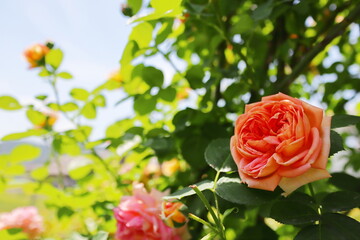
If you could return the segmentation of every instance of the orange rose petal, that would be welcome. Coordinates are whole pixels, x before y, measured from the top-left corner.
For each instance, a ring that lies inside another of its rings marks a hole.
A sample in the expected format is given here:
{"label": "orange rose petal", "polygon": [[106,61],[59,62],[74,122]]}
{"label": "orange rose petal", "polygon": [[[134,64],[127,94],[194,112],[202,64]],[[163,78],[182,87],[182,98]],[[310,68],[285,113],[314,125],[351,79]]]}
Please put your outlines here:
{"label": "orange rose petal", "polygon": [[239,161],[243,158],[241,156],[236,149],[237,148],[236,145],[236,139],[235,136],[231,137],[230,146],[232,147],[230,148],[231,154],[235,162],[236,163],[241,162]]}
{"label": "orange rose petal", "polygon": [[312,127],[315,127],[319,129],[321,128],[321,124],[323,119],[323,109],[313,106],[305,102],[302,102],[302,103],[305,113],[307,116]]}
{"label": "orange rose petal", "polygon": [[285,191],[282,195],[287,196],[292,192],[301,186],[314,181],[331,177],[327,170],[323,169],[319,169],[311,168],[308,171],[301,175],[293,178],[282,178],[279,184],[279,186]]}
{"label": "orange rose petal", "polygon": [[274,95],[262,97],[262,101],[275,101],[288,100],[298,105],[301,105],[301,101],[300,100],[289,96],[282,93],[279,93]]}
{"label": "orange rose petal", "polygon": [[307,164],[302,165],[297,168],[287,167],[280,167],[278,171],[277,172],[280,176],[289,178],[293,178],[305,173],[307,171],[311,168],[311,165],[309,163]]}
{"label": "orange rose petal", "polygon": [[305,141],[304,142],[304,137],[301,138],[296,140],[284,146],[282,150],[281,149],[281,154],[285,156],[286,157],[294,156],[303,146]]}
{"label": "orange rose petal", "polygon": [[322,141],[322,146],[321,151],[317,159],[312,165],[312,167],[321,169],[325,169],[327,164],[328,159],[330,150],[330,133],[331,121],[331,117],[329,116],[325,116],[322,123],[321,137]]}
{"label": "orange rose petal", "polygon": [[[311,130],[312,143],[307,155],[304,158],[303,162],[305,163],[309,162],[312,158],[317,157],[318,153],[319,155],[319,147],[321,143],[321,141],[318,129],[317,129],[313,127]],[[317,152],[317,155],[316,154]]]}
{"label": "orange rose petal", "polygon": [[250,177],[245,174],[243,174],[239,171],[240,176],[243,182],[247,184],[249,188],[254,188],[271,191],[274,191],[277,186],[279,183],[281,178],[279,175],[275,174],[272,175],[268,177],[262,178],[258,178],[258,179]]}
{"label": "orange rose petal", "polygon": [[291,165],[304,158],[308,152],[308,150],[306,150],[300,153],[288,160],[286,160],[280,155],[276,153],[273,156],[277,163],[284,166],[288,166]]}

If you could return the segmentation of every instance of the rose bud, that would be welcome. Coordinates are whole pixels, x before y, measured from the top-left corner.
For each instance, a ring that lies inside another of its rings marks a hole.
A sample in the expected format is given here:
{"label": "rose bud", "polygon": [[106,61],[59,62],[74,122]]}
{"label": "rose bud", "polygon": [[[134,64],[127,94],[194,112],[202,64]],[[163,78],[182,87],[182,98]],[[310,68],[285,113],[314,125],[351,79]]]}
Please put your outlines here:
{"label": "rose bud", "polygon": [[43,66],[45,63],[44,59],[46,55],[50,50],[50,48],[42,44],[35,44],[31,46],[24,51],[24,55],[31,68],[35,68],[41,66]]}

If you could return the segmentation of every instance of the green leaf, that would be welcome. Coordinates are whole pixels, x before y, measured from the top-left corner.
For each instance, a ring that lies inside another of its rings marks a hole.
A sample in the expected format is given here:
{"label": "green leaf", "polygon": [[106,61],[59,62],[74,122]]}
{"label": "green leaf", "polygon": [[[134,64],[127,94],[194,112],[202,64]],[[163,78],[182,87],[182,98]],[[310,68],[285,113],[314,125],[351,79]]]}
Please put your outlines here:
{"label": "green leaf", "polygon": [[335,186],[340,189],[345,190],[351,191],[360,192],[360,179],[354,177],[345,173],[341,172],[337,173],[333,173],[331,175],[333,176],[329,179],[329,183]]}
{"label": "green leaf", "polygon": [[32,109],[28,109],[26,112],[27,117],[30,121],[32,123],[35,125],[39,125],[43,124],[46,120],[46,116],[40,112]]}
{"label": "green leaf", "polygon": [[87,103],[86,103],[81,111],[81,114],[88,119],[95,119],[97,114],[96,113],[96,108],[94,104],[90,102],[89,102]]}
{"label": "green leaf", "polygon": [[332,117],[331,124],[331,128],[336,128],[345,127],[350,125],[354,125],[360,123],[360,116],[348,115],[335,115],[333,116]]}
{"label": "green leaf", "polygon": [[144,67],[142,70],[142,77],[145,82],[151,87],[158,86],[156,87],[160,87],[163,85],[164,77],[163,73],[160,70],[153,67]]}
{"label": "green leaf", "polygon": [[77,158],[76,161],[72,161],[69,165],[68,167],[68,171],[69,175],[72,179],[77,180],[81,179],[87,176],[93,169],[93,163],[90,159],[83,157],[79,157],[81,158]]}
{"label": "green leaf", "polygon": [[141,8],[142,4],[142,0],[128,0],[128,3],[132,10],[133,14],[136,14]]}
{"label": "green leaf", "polygon": [[70,73],[66,72],[61,72],[56,75],[59,77],[65,79],[72,79],[73,77]]}
{"label": "green leaf", "polygon": [[204,85],[202,81],[205,75],[203,69],[203,67],[199,65],[194,65],[196,66],[191,66],[187,71],[185,76],[190,85],[191,88],[193,89],[202,88]]}
{"label": "green leaf", "polygon": [[49,53],[47,55],[46,53],[45,60],[46,64],[52,65],[51,66],[55,69],[57,69],[60,65],[63,59],[63,52],[59,49],[51,49]]}
{"label": "green leaf", "polygon": [[238,20],[235,24],[232,25],[232,32],[234,35],[237,34],[242,34],[254,29],[253,27],[254,23],[253,19],[248,15],[246,14],[241,14],[243,15],[239,15],[235,17],[239,19]]}
{"label": "green leaf", "polygon": [[107,232],[101,231],[97,233],[92,239],[93,240],[107,240],[109,235]]}
{"label": "green leaf", "polygon": [[80,88],[75,88],[71,90],[70,94],[74,99],[82,101],[86,101],[88,99],[90,95],[88,91],[84,89]]}
{"label": "green leaf", "polygon": [[105,107],[106,105],[106,100],[104,96],[102,95],[97,95],[97,97],[96,95],[92,101],[95,106],[101,107]]}
{"label": "green leaf", "polygon": [[264,222],[260,221],[254,226],[247,227],[237,239],[252,240],[278,240],[279,238],[279,236],[269,227],[264,223]]}
{"label": "green leaf", "polygon": [[329,156],[331,156],[340,151],[344,150],[343,144],[343,140],[341,136],[336,132],[332,130],[330,132],[330,142],[331,146],[330,148],[330,152]]}
{"label": "green leaf", "polygon": [[36,180],[41,181],[47,178],[49,174],[48,169],[46,166],[42,166],[42,167],[37,168],[31,171],[31,177]]}
{"label": "green leaf", "polygon": [[47,77],[51,75],[51,74],[46,68],[42,68],[38,75],[38,76],[43,77]]}
{"label": "green leaf", "polygon": [[153,26],[149,23],[147,22],[143,22],[134,27],[129,37],[129,41],[132,40],[136,41],[138,46],[140,49],[143,48],[149,47],[149,45],[152,39]]}
{"label": "green leaf", "polygon": [[217,171],[224,172],[237,171],[237,167],[231,155],[230,150],[230,140],[228,139],[216,139],[211,142],[208,146],[205,151],[205,159],[208,164]]}
{"label": "green leaf", "polygon": [[319,220],[320,216],[318,214],[314,209],[307,205],[299,202],[284,200],[280,201],[276,201],[271,208],[270,217],[281,223],[286,224],[298,225],[300,224],[313,223],[318,220]]}
{"label": "green leaf", "polygon": [[69,137],[65,135],[56,135],[53,141],[53,146],[56,151],[61,154],[67,154],[71,156],[75,156],[80,154],[81,153],[81,149],[78,144],[76,140],[73,138]]}
{"label": "green leaf", "polygon": [[170,86],[164,89],[161,89],[158,94],[159,97],[164,100],[168,102],[171,102],[175,100],[176,96],[176,89]]}
{"label": "green leaf", "polygon": [[74,111],[79,109],[78,105],[72,102],[67,102],[69,103],[66,103],[61,106],[61,110],[65,112],[69,112]]}
{"label": "green leaf", "polygon": [[334,192],[327,195],[326,195],[321,204],[324,211],[331,212],[345,211],[350,210],[357,207],[360,207],[360,194],[355,192],[345,191],[341,191],[337,192]]}
{"label": "green leaf", "polygon": [[[177,199],[181,199],[188,196],[194,195],[196,194],[194,190],[193,189],[189,187],[186,187],[182,189],[175,192],[170,195],[163,197],[164,200]],[[214,182],[209,180],[205,180],[193,185],[196,185],[200,191],[211,189],[214,187]]]}
{"label": "green leaf", "polygon": [[360,223],[353,219],[344,215],[333,213],[329,213],[322,215],[320,225],[313,225],[306,227],[300,231],[294,240],[355,240],[359,239],[360,233]]}
{"label": "green leaf", "polygon": [[145,95],[141,95],[136,98],[135,97],[134,106],[134,110],[140,115],[144,115],[148,114],[154,110],[156,106],[157,100],[156,96],[152,96],[148,94],[143,94]]}
{"label": "green leaf", "polygon": [[273,7],[273,2],[272,0],[268,0],[268,1],[260,5],[253,11],[252,18],[256,21],[265,19],[269,17],[272,11],[274,6]]}
{"label": "green leaf", "polygon": [[47,99],[48,96],[46,95],[37,95],[35,98],[42,101],[46,99]]}
{"label": "green leaf", "polygon": [[17,110],[22,108],[22,107],[18,101],[14,98],[10,96],[0,96],[0,109],[9,110]]}
{"label": "green leaf", "polygon": [[10,154],[11,161],[16,162],[27,161],[32,160],[39,157],[41,153],[41,149],[32,145],[26,144],[20,144],[22,145],[17,145],[17,146],[13,148]]}
{"label": "green leaf", "polygon": [[22,139],[27,137],[36,136],[40,136],[44,135],[48,133],[48,131],[44,129],[30,129],[30,130],[23,132],[15,133],[7,135],[2,138],[2,141],[9,141]]}
{"label": "green leaf", "polygon": [[279,192],[274,192],[250,188],[245,185],[241,183],[239,178],[221,177],[217,183],[216,192],[220,197],[228,201],[239,204],[252,205],[257,205],[265,203],[275,199],[279,196]]}
{"label": "green leaf", "polygon": [[174,0],[170,1],[166,0],[151,0],[151,6],[156,10],[152,13],[143,17],[134,17],[132,18],[132,22],[139,21],[147,21],[154,20],[165,17],[174,17],[179,16],[182,12],[182,8],[181,6],[182,0]]}

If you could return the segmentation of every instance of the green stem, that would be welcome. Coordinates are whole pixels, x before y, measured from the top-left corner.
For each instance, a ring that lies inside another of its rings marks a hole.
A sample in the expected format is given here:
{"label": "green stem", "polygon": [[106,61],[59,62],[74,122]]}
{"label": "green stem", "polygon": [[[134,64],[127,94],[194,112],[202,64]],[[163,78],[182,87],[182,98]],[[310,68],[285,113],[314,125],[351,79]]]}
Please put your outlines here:
{"label": "green stem", "polygon": [[212,208],[210,204],[206,198],[203,194],[198,188],[196,185],[191,185],[190,188],[192,188],[196,193],[199,197],[200,199],[204,204],[207,209],[210,213],[215,222],[216,225],[218,229],[217,233],[218,232],[219,234],[221,239],[225,239],[224,237],[224,233],[222,224]]}
{"label": "green stem", "polygon": [[317,206],[317,210],[319,214],[320,216],[322,212],[321,211],[321,206],[318,201],[316,197],[316,196],[312,183],[308,183],[307,185],[309,189],[311,196],[314,198],[316,206]]}
{"label": "green stem", "polygon": [[215,232],[217,232],[217,230],[212,224],[197,216],[191,213],[189,213],[188,216],[189,218],[194,220],[208,227],[214,231]]}

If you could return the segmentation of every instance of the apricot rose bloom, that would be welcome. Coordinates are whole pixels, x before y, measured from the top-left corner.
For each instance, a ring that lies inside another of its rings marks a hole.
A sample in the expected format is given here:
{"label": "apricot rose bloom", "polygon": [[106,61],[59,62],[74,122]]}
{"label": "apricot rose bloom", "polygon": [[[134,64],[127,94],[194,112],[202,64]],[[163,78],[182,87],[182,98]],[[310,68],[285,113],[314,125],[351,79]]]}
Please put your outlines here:
{"label": "apricot rose bloom", "polygon": [[326,167],[330,146],[330,131],[331,117],[325,116],[323,110],[298,99],[279,93],[274,95],[263,97],[261,102],[246,105],[245,109],[245,113],[239,116],[236,122],[234,135],[231,139],[231,152],[238,169],[242,182],[246,183],[249,187],[254,188],[272,191],[279,185],[285,192],[286,196],[301,186],[310,182],[330,177]]}
{"label": "apricot rose bloom", "polygon": [[37,208],[32,206],[27,207],[23,207],[17,208],[10,212],[0,214],[0,230],[16,228],[22,229],[22,231],[28,235],[29,239],[34,239],[39,236],[44,231],[43,226],[43,218],[39,214]]}
{"label": "apricot rose bloom", "polygon": [[184,240],[187,232],[186,228],[180,229],[172,228],[166,225],[161,218],[162,214],[162,199],[167,193],[160,192],[154,189],[149,194],[144,188],[143,184],[134,184],[133,189],[133,196],[123,196],[119,206],[114,209],[114,213],[117,223],[116,239],[121,240]]}
{"label": "apricot rose bloom", "polygon": [[27,61],[30,65],[30,68],[33,68],[41,66],[41,63],[46,55],[50,50],[48,47],[42,44],[35,44],[31,46],[24,51],[24,55]]}

